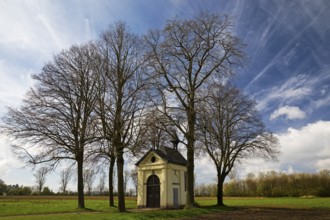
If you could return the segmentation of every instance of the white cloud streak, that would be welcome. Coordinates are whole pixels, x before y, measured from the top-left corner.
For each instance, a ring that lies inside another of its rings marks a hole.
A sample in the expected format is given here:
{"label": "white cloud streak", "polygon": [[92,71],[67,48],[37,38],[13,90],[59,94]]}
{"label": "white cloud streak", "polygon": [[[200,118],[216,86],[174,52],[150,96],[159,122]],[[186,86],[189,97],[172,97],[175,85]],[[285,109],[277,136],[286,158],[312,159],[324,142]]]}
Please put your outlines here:
{"label": "white cloud streak", "polygon": [[281,116],[285,116],[287,120],[288,119],[290,120],[299,119],[303,119],[306,117],[306,113],[299,108],[300,107],[292,106],[284,106],[279,108],[272,113],[270,117],[270,120],[274,120]]}

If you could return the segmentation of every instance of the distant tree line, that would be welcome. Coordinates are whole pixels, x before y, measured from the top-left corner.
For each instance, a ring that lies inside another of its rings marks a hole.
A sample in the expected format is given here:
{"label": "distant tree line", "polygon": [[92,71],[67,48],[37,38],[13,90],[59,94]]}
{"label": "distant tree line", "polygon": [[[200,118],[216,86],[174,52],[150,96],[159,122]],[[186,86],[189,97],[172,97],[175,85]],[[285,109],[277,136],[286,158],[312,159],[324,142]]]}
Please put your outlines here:
{"label": "distant tree line", "polygon": [[216,197],[217,195],[217,184],[215,183],[200,183],[202,184],[197,184],[194,189],[195,195],[195,196],[200,197]]}
{"label": "distant tree line", "polygon": [[0,196],[4,195],[13,196],[33,195],[54,195],[54,192],[47,187],[43,187],[40,191],[38,188],[39,187],[32,187],[15,184],[11,185],[7,185],[4,181],[0,179]]}
{"label": "distant tree line", "polygon": [[[42,195],[58,195],[73,196],[77,196],[77,191],[70,191],[66,190],[65,192],[61,191],[55,192],[47,186],[43,186],[41,190],[40,190],[39,186],[27,186],[16,184],[9,184],[7,185],[4,181],[0,179],[0,196],[24,196],[37,195],[35,196]],[[109,192],[108,188],[103,188],[102,192],[100,189],[100,185],[98,185],[98,186],[94,188],[89,190],[87,186],[86,188],[85,195],[92,196],[109,196]],[[125,191],[125,195],[128,196],[136,196],[136,192],[135,189],[130,188]],[[113,192],[114,196],[118,196],[118,192],[116,190]]]}
{"label": "distant tree line", "polygon": [[[234,179],[224,184],[224,195],[231,197],[301,197],[305,196],[328,197],[330,196],[330,170],[323,170],[318,173],[297,173],[289,174],[272,171],[265,173],[261,173],[257,176],[251,173],[244,179]],[[203,183],[195,186],[195,196],[217,196],[217,184],[214,183],[208,184]]]}
{"label": "distant tree line", "polygon": [[259,177],[252,174],[249,174],[246,179],[242,180],[237,180],[235,179],[225,185],[224,192],[226,196],[244,196],[287,197],[315,196],[322,197],[330,197],[330,170],[323,170],[318,173],[297,173],[291,174],[281,173],[273,171],[259,174]]}
{"label": "distant tree line", "polygon": [[[35,186],[26,186],[15,184],[11,185],[7,185],[4,181],[0,179],[0,196],[3,195],[77,195],[77,191],[68,191],[67,189],[68,183],[72,180],[73,172],[70,168],[71,167],[62,169],[60,173],[59,190],[56,194],[52,191],[49,187],[45,186],[46,178],[51,171],[45,167],[41,167],[35,171],[34,175],[35,179]],[[93,195],[110,196],[110,191],[105,186],[106,175],[103,170],[98,171],[93,169],[85,169],[84,172],[84,186],[85,190],[84,194],[89,196]],[[125,170],[124,173],[124,187],[126,196],[137,196],[137,169],[132,169],[131,171]],[[130,179],[133,181],[134,189],[130,188],[129,190],[127,186]],[[98,173],[99,175],[99,183],[96,187],[94,184]],[[118,191],[113,191],[113,196],[118,196]]]}

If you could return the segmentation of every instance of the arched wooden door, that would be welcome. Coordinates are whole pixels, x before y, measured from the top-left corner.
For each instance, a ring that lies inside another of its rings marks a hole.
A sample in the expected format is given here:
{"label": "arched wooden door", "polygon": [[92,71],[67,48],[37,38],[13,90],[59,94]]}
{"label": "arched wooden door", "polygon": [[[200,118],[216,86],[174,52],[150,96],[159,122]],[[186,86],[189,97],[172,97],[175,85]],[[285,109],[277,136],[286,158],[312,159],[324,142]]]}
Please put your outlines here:
{"label": "arched wooden door", "polygon": [[155,175],[152,175],[148,178],[147,183],[147,207],[152,208],[156,208],[160,207],[160,182],[159,178]]}

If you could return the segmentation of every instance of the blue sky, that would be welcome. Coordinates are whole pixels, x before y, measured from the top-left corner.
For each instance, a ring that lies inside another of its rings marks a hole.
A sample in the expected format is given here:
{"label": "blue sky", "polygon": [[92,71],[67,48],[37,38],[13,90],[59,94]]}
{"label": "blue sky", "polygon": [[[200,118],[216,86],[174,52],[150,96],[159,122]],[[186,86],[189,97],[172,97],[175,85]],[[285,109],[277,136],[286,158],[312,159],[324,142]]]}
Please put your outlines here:
{"label": "blue sky", "polygon": [[[233,31],[246,45],[245,50],[247,58],[243,67],[239,69],[235,82],[246,94],[256,99],[258,108],[267,127],[279,137],[282,153],[278,162],[255,160],[245,161],[236,167],[241,178],[250,172],[258,173],[262,171],[275,170],[283,172],[313,172],[330,167],[330,1],[324,0],[229,0],[78,0],[0,0],[0,116],[6,113],[6,106],[18,106],[27,90],[32,86],[31,74],[39,72],[45,63],[61,50],[69,48],[73,44],[77,44],[95,39],[102,30],[115,21],[125,21],[135,33],[142,34],[151,29],[163,27],[167,19],[176,18],[191,18],[202,10],[211,12],[228,14],[233,20]],[[17,183],[27,185],[34,185],[32,171],[14,157],[9,148],[8,140],[0,136],[0,178],[9,184]],[[197,159],[196,166],[197,182],[213,182],[216,174],[205,168],[209,166],[209,159]],[[55,172],[46,182],[55,192],[58,188],[58,177]]]}

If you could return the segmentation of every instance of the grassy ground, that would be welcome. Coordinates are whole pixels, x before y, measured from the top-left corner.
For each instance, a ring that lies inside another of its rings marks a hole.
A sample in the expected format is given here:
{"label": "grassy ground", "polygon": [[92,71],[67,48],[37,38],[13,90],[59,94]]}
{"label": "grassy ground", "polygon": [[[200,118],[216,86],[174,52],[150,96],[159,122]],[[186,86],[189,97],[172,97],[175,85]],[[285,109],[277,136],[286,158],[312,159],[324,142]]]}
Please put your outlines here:
{"label": "grassy ground", "polygon": [[197,202],[201,207],[187,210],[140,210],[136,209],[136,198],[126,198],[127,213],[118,213],[116,208],[108,208],[108,201],[106,197],[86,197],[85,204],[88,209],[83,211],[76,209],[77,205],[77,201],[76,197],[23,197],[0,197],[0,220],[9,219],[22,219],[26,220],[49,219],[64,219],[73,220],[78,219],[80,220],[89,219],[150,219],[189,218],[203,215],[235,210],[248,207],[273,208],[303,209],[306,210],[323,210],[330,211],[330,198],[225,198],[224,202],[228,206],[221,209],[215,205],[217,199],[213,198],[196,198]]}
{"label": "grassy ground", "polygon": [[330,198],[307,198],[297,198],[285,197],[283,198],[228,198],[224,201],[228,206],[251,207],[257,207],[278,208],[301,209],[329,209],[330,211]]}

